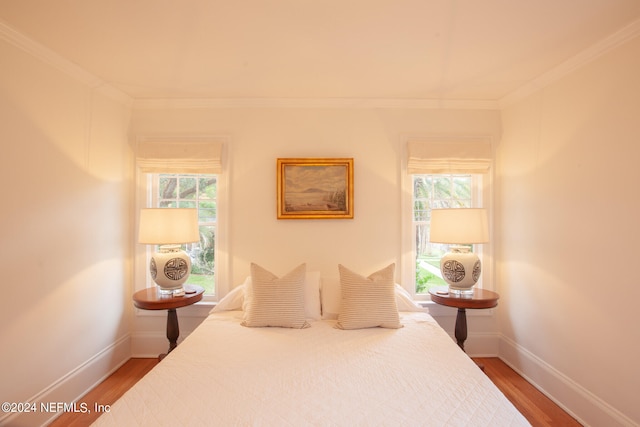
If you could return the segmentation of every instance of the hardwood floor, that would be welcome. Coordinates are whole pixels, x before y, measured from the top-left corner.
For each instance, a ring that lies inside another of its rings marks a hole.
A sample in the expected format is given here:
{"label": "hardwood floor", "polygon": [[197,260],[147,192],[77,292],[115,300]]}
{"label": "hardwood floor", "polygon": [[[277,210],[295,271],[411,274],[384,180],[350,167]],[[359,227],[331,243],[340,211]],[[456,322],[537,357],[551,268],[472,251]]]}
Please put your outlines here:
{"label": "hardwood floor", "polygon": [[90,413],[64,413],[52,422],[48,427],[83,427],[88,426],[102,414],[93,410],[94,404],[105,405],[111,405],[159,362],[157,358],[132,358],[123,365],[110,376],[78,401],[86,403],[91,411]]}
{"label": "hardwood floor", "polygon": [[550,399],[540,392],[501,360],[497,358],[473,358],[476,362],[484,365],[484,372],[512,403],[527,419],[534,427],[543,426],[582,426],[577,421],[558,406]]}
{"label": "hardwood floor", "polygon": [[[528,420],[534,427],[543,426],[579,426],[581,425],[549,399],[541,393],[498,358],[473,358],[478,362],[483,364],[485,373]],[[143,359],[135,358],[130,360],[119,369],[80,400],[93,408],[94,403],[102,405],[110,405],[116,400],[158,363],[157,359]],[[90,425],[101,414],[92,410],[91,413],[82,414],[68,413],[63,414],[49,425],[49,427],[82,427]]]}

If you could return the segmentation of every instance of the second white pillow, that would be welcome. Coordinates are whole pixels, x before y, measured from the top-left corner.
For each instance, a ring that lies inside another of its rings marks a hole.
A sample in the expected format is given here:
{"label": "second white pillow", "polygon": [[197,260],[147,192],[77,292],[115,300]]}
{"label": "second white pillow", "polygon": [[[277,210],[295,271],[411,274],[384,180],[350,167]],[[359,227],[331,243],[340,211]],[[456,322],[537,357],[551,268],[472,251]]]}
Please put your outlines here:
{"label": "second white pillow", "polygon": [[336,327],[343,329],[358,329],[374,327],[393,328],[401,328],[395,296],[395,283],[394,279],[395,263],[390,265],[365,277],[358,274],[341,265],[338,266],[340,275],[341,293],[341,304]]}

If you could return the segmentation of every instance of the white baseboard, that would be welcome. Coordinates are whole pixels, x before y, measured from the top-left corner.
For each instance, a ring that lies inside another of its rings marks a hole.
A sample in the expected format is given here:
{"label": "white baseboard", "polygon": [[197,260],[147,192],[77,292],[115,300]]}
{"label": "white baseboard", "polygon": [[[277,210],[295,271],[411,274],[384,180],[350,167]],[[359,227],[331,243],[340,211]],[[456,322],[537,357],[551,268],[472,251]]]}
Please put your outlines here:
{"label": "white baseboard", "polygon": [[[159,356],[160,354],[167,353],[169,346],[169,342],[164,332],[138,332],[132,334],[131,344],[131,357],[136,358],[154,358]],[[180,344],[187,335],[188,337],[188,333],[181,333],[177,343]]]}
{"label": "white baseboard", "polygon": [[[464,343],[464,351],[470,357],[498,357],[499,344],[501,337],[501,335],[497,333],[468,333],[468,336]],[[448,334],[455,343],[456,339],[453,334]]]}
{"label": "white baseboard", "polygon": [[[152,332],[145,331],[147,332],[136,332],[131,335],[131,358],[155,358],[160,354],[167,353],[169,346],[169,342],[164,331]],[[193,330],[185,330],[184,333],[181,329],[178,341],[178,346]]]}
{"label": "white baseboard", "polygon": [[499,346],[501,335],[496,333],[469,333],[467,339],[464,344],[465,352],[471,357],[498,357]]}
{"label": "white baseboard", "polygon": [[[0,419],[0,426],[25,427],[43,426],[49,423],[65,410],[63,406],[58,407],[51,405],[49,411],[43,410],[41,404],[45,405],[53,403],[62,405],[66,404],[66,410],[80,410],[84,409],[80,404],[82,397],[88,392],[131,358],[131,336],[127,334],[114,343],[91,358],[28,400],[28,403],[37,405],[37,411],[28,413],[11,413]],[[89,410],[93,409],[93,404],[101,402],[85,402]],[[79,403],[73,406],[73,402]]]}
{"label": "white baseboard", "polygon": [[540,391],[562,408],[584,426],[621,426],[628,427],[638,425],[634,421],[547,363],[505,336],[500,336],[498,357]]}
{"label": "white baseboard", "polygon": [[[169,347],[169,343],[166,337],[166,334],[159,332],[137,332],[132,334],[131,344],[132,357],[137,358],[151,358],[158,357],[159,354],[166,353]],[[177,342],[181,342],[180,338]]]}

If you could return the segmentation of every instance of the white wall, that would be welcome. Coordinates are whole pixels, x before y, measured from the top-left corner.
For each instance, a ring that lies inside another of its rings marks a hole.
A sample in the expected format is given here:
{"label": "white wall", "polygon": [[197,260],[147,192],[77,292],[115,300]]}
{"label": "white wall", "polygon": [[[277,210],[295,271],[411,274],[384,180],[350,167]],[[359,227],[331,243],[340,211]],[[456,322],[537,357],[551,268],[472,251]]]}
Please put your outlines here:
{"label": "white wall", "polygon": [[[588,425],[631,425],[640,423],[640,411],[636,404],[640,338],[634,311],[639,295],[632,256],[638,253],[640,202],[636,185],[640,180],[640,120],[640,40],[636,39],[504,111],[385,108],[171,107],[137,107],[130,128],[127,103],[43,63],[6,42],[0,43],[0,104],[3,163],[2,255],[5,265],[0,303],[0,377],[0,395],[3,401],[70,401],[130,355],[129,332],[159,347],[148,354],[166,350],[164,313],[138,316],[130,324],[133,192],[131,155],[126,135],[223,135],[228,136],[230,279],[223,287],[234,287],[248,274],[250,262],[257,262],[281,275],[302,261],[325,276],[336,276],[339,262],[365,274],[401,259],[401,157],[407,136],[487,136],[500,143],[497,148],[495,240],[497,289],[502,297],[496,315],[483,313],[470,319],[469,352],[484,352],[476,343],[491,341],[501,332],[499,355]],[[275,210],[275,161],[277,157],[355,157],[355,220],[277,221]],[[182,336],[198,324],[204,311],[181,309]],[[38,425],[48,416],[0,417],[0,424]],[[439,322],[452,333],[454,316],[437,316]]]}
{"label": "white wall", "polygon": [[[407,135],[420,136],[445,135],[486,136],[495,140],[499,137],[500,127],[499,112],[489,110],[451,110],[384,108],[216,108],[212,107],[174,108],[159,108],[155,103],[153,108],[135,107],[132,122],[132,135],[227,135],[230,141],[228,149],[230,198],[229,221],[230,282],[222,285],[232,287],[242,282],[249,273],[249,264],[254,261],[280,276],[304,261],[309,271],[320,271],[324,277],[338,277],[338,262],[365,275],[394,262],[397,266],[396,277],[400,280],[401,236],[401,160]],[[276,220],[276,161],[278,157],[354,157],[355,215],[354,220]],[[136,346],[136,337],[144,338],[155,332],[163,347],[163,317],[154,323],[146,315],[135,320],[134,353],[148,354]],[[485,315],[469,322],[470,333],[495,333],[497,329],[492,315]],[[189,330],[189,307],[179,311],[181,331]],[[453,317],[448,316],[439,320],[453,333]],[[470,336],[470,350],[474,338]]]}
{"label": "white wall", "polygon": [[640,342],[637,313],[640,290],[637,274],[640,236],[640,99],[640,39],[636,38],[525,100],[503,110],[503,138],[498,150],[496,229],[498,254],[497,275],[503,306],[500,312],[500,323],[505,339],[501,354],[506,360],[560,401],[588,425],[640,425],[640,408],[638,401]]}
{"label": "white wall", "polygon": [[[481,314],[470,320],[470,352],[474,352],[474,338],[493,337],[502,329],[501,356],[589,425],[640,424],[640,410],[636,404],[640,338],[634,311],[639,295],[632,256],[638,253],[640,202],[636,185],[640,180],[640,120],[640,40],[634,40],[501,113],[489,110],[445,110],[410,108],[303,108],[194,106],[138,107],[133,112],[131,135],[224,135],[228,137],[230,278],[222,287],[236,286],[249,272],[249,262],[257,262],[280,275],[302,262],[326,276],[336,277],[338,262],[365,274],[401,259],[401,157],[407,136],[487,136],[500,143],[497,150],[495,239],[497,290],[502,294],[497,314]],[[164,314],[137,316],[130,325],[133,191],[131,154],[127,141],[129,107],[122,102],[45,64],[4,41],[0,43],[0,105],[3,160],[2,258],[5,262],[0,313],[0,372],[2,401],[69,401],[130,355],[128,332],[159,344],[165,351]],[[275,209],[276,157],[355,157],[355,220],[277,221]],[[180,311],[183,336],[200,320],[203,311]],[[43,416],[10,420],[13,425],[37,425]],[[441,316],[437,320],[452,333],[454,316]]]}
{"label": "white wall", "polygon": [[[119,363],[129,357],[130,299],[130,272],[131,233],[130,229],[131,155],[126,138],[131,107],[98,89],[94,89],[2,40],[0,44],[0,101],[2,164],[0,171],[2,193],[0,258],[3,264],[0,303],[0,400],[9,402],[46,401],[71,402]],[[0,424],[23,425],[39,425],[53,414],[32,414],[10,419],[0,412]]]}

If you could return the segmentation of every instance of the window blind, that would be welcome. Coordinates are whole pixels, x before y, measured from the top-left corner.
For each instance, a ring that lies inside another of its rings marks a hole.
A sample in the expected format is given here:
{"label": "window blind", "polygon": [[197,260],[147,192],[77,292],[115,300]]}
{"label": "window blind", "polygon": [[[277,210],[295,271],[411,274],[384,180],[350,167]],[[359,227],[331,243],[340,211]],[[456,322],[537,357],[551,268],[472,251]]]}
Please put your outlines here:
{"label": "window blind", "polygon": [[407,166],[409,174],[462,173],[487,173],[492,165],[492,154],[490,141],[480,139],[467,139],[464,140],[408,141],[408,159]]}
{"label": "window blind", "polygon": [[201,174],[222,174],[222,164],[221,160],[223,143],[218,141],[208,140],[146,140],[138,141],[136,152],[136,163],[142,173],[178,173]]}

